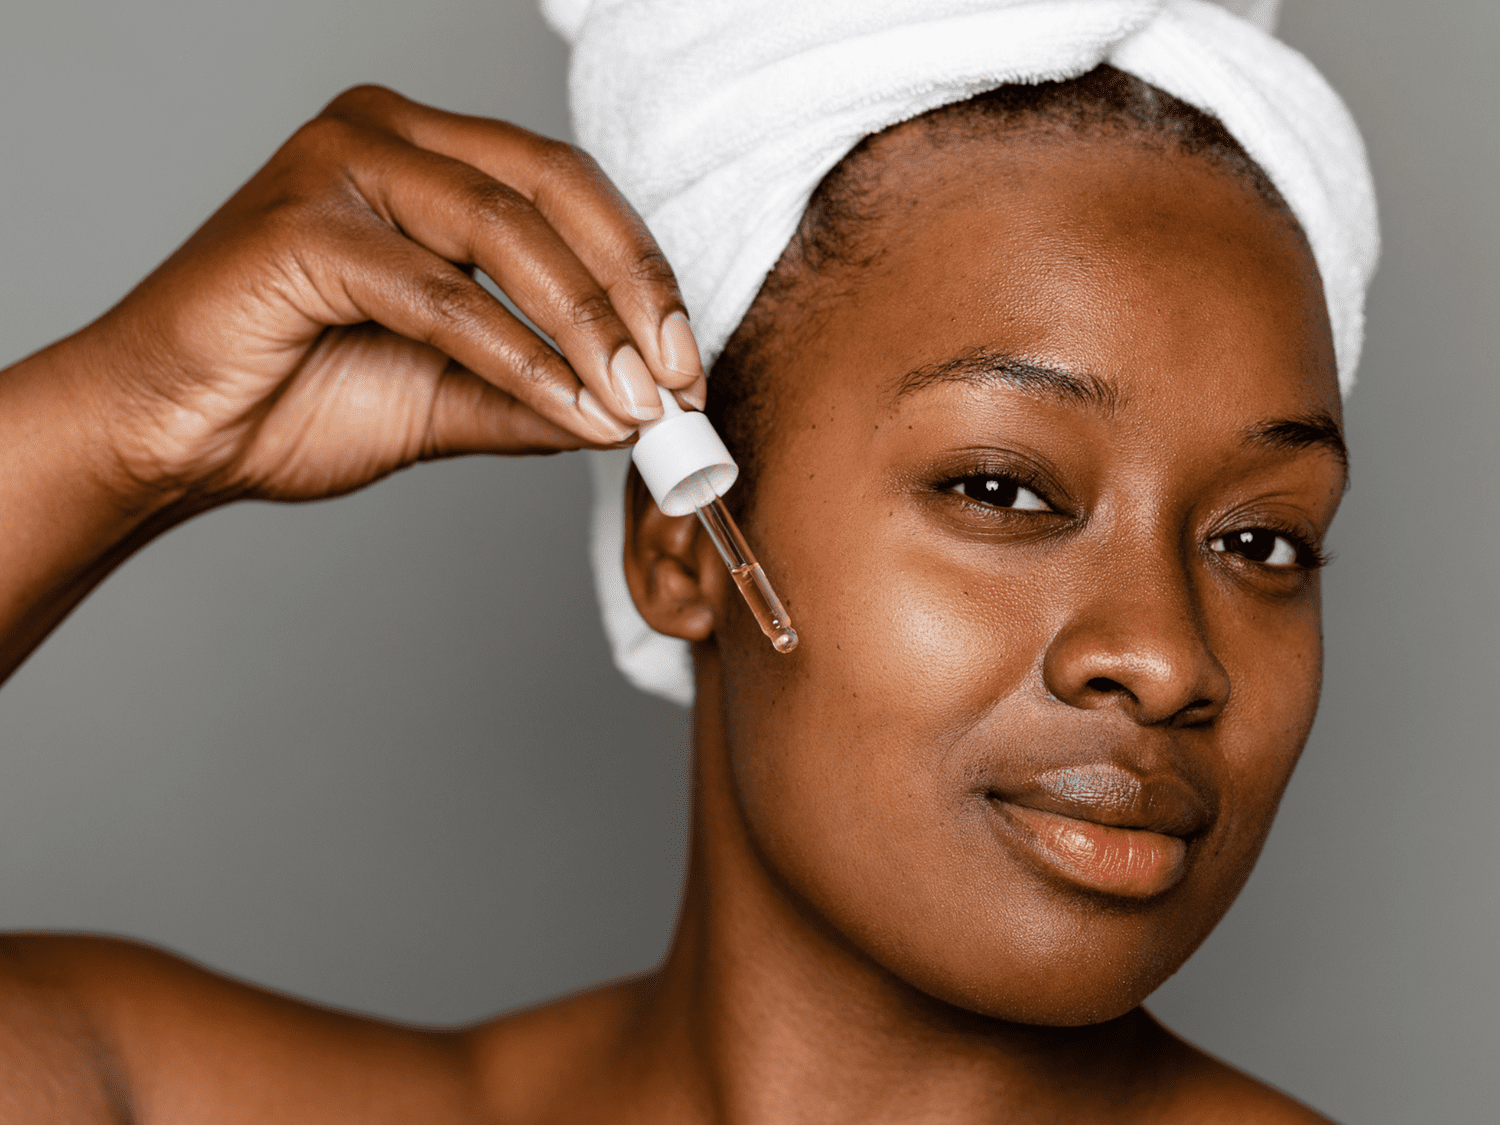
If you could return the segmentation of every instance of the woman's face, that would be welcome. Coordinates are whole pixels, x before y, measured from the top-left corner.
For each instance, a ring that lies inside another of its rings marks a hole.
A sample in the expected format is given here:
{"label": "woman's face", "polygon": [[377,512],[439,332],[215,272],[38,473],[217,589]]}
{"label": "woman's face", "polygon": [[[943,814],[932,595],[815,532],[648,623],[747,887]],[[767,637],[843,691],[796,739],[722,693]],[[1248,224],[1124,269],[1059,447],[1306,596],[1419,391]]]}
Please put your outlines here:
{"label": "woman's face", "polygon": [[876,962],[927,993],[988,1015],[1053,1025],[1097,1021],[1131,1009],[1181,964],[1223,914],[1248,876],[1314,717],[1321,673],[1318,551],[1345,486],[1335,367],[1319,279],[1300,233],[1228,171],[1125,139],[1080,143],[1015,134],[933,144],[913,129],[883,139],[873,239],[884,249],[866,269],[844,271],[790,338],[798,342],[777,373],[778,401],[747,530],[803,637],[794,655],[777,656],[739,606],[726,600],[718,630],[729,766],[750,837],[781,885]]}

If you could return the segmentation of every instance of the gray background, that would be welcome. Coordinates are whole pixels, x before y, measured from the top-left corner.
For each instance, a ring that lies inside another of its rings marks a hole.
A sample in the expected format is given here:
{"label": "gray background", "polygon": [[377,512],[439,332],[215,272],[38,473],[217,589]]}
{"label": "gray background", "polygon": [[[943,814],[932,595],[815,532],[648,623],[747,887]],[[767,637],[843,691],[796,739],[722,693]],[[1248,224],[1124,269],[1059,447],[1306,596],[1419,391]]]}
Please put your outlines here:
{"label": "gray background", "polygon": [[[686,716],[630,690],[608,664],[585,575],[583,465],[566,458],[523,462],[476,460],[415,469],[354,498],[298,508],[247,505],[211,514],[157,542],[98,591],[0,694],[0,928],[80,928],[141,936],[258,982],[366,1011],[421,1021],[468,1020],[652,965],[670,936],[685,843]],[[1342,1119],[1361,1122],[1494,1121],[1500,1104],[1500,881],[1494,811],[1500,802],[1500,598],[1495,594],[1500,346],[1500,136],[1491,66],[1500,42],[1500,6],[1492,0],[1290,0],[1281,32],[1328,73],[1365,129],[1382,198],[1387,250],[1371,299],[1367,356],[1348,412],[1355,482],[1333,536],[1339,559],[1326,578],[1329,669],[1321,717],[1259,869],[1227,921],[1151,1006],[1185,1035]],[[211,0],[52,0],[9,7],[0,40],[0,361],[17,358],[97,315],[177,244],[301,122],[344,85],[374,79],[450,109],[498,115],[565,136],[564,49],[523,0],[265,0],[253,5]]]}

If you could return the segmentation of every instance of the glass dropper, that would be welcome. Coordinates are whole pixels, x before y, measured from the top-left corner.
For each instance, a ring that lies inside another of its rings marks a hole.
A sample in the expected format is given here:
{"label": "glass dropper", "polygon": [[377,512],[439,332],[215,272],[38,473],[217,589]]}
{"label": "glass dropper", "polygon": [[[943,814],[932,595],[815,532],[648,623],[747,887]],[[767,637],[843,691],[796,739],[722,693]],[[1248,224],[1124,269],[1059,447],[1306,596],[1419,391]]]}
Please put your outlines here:
{"label": "glass dropper", "polygon": [[631,457],[662,513],[672,517],[695,514],[729,570],[763,632],[780,654],[792,651],[799,642],[786,610],[720,498],[738,478],[738,467],[704,413],[683,410],[670,391],[662,390],[663,418],[643,425]]}
{"label": "glass dropper", "polygon": [[788,653],[798,645],[798,637],[791,625],[788,614],[721,499],[716,497],[709,503],[696,509],[696,515],[729,570],[760,627],[779,653]]}

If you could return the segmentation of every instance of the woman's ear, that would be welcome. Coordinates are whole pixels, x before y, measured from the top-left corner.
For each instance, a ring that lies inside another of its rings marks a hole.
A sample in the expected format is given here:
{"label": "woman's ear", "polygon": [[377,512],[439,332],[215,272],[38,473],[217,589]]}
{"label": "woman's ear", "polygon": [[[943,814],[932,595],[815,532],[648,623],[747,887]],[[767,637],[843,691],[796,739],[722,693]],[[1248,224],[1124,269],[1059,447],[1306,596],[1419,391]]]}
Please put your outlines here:
{"label": "woman's ear", "polygon": [[668,517],[660,511],[633,464],[627,477],[626,494],[624,563],[627,583],[638,612],[655,631],[692,642],[705,640],[713,633],[723,607],[723,598],[727,585],[727,571],[694,516]]}

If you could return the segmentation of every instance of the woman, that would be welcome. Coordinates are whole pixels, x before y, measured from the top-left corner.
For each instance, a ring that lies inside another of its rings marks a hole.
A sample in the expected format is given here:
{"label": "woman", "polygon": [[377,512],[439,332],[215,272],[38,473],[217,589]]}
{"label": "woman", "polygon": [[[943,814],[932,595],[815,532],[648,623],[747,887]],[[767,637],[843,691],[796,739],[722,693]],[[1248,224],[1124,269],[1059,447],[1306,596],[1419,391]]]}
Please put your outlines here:
{"label": "woman", "polygon": [[[821,178],[792,238],[723,349],[707,405],[743,462],[737,513],[795,614],[803,644],[789,657],[771,651],[694,522],[664,517],[633,479],[626,507],[624,566],[635,610],[657,632],[691,643],[696,694],[694,828],[688,890],[673,950],[656,974],[460,1032],[418,1031],[328,1012],[232,983],[148,949],[85,938],[13,938],[5,945],[0,1104],[16,1120],[1183,1120],[1321,1120],[1308,1110],[1177,1041],[1138,1006],[1200,943],[1245,881],[1312,720],[1319,682],[1318,553],[1344,484],[1334,286],[1278,186],[1215,121],[1119,70],[1102,67],[1073,80],[966,99],[876,132]],[[500,123],[451,116],[363,88],[335,100],[155,274],[95,325],[6,371],[0,386],[3,457],[5,657],[8,672],[120,558],[192,513],[245,496],[300,500],[346,492],[423,457],[616,446],[661,411],[658,387],[700,406],[707,390],[673,276],[643,223],[583,154]],[[468,266],[488,272],[559,346],[555,353],[471,281]]]}

